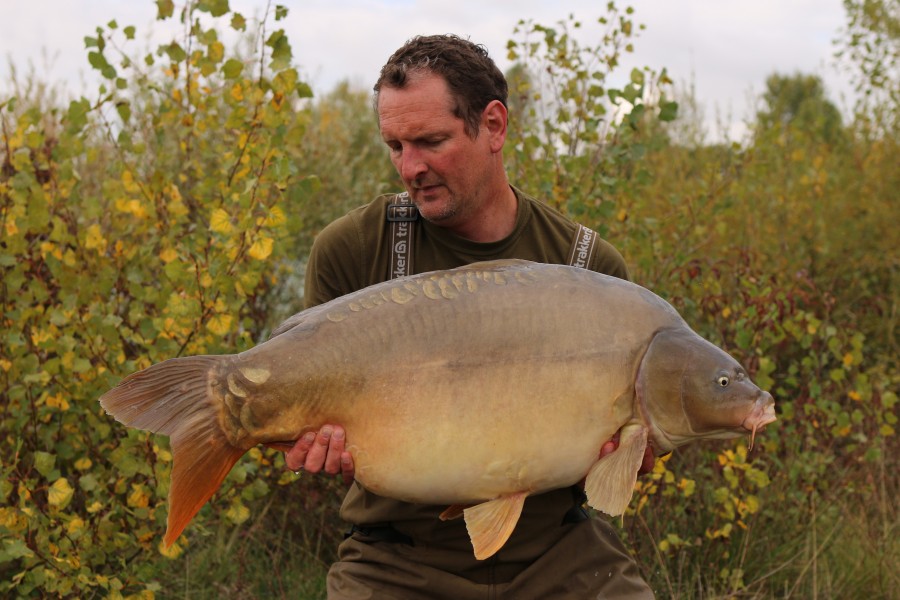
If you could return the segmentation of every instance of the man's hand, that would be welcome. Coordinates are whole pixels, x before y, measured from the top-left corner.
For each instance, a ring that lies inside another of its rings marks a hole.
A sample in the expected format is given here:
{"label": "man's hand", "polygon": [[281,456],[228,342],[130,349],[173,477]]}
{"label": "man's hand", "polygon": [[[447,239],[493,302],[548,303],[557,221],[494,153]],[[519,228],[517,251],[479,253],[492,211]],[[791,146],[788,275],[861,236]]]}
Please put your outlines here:
{"label": "man's hand", "polygon": [[[639,475],[648,473],[653,470],[655,463],[655,456],[649,443],[646,448],[641,466],[638,472]],[[609,441],[604,443],[600,450],[599,458],[601,458],[615,451],[618,447],[618,433]]]}
{"label": "man's hand", "polygon": [[325,424],[318,432],[306,432],[285,455],[285,461],[288,468],[296,472],[302,470],[315,474],[322,471],[334,475],[341,474],[345,483],[349,485],[353,481],[354,473],[354,467],[351,454],[345,450],[345,431],[341,426]]}

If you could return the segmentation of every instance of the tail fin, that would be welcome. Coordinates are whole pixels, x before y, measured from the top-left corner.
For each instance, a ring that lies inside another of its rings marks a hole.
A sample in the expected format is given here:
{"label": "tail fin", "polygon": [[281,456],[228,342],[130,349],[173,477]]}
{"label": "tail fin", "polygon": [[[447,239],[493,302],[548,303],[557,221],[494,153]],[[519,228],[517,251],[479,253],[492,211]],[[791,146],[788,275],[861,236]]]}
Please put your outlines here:
{"label": "tail fin", "polygon": [[164,544],[168,547],[177,539],[187,524],[219,487],[230,470],[247,449],[231,445],[220,426],[218,416],[220,408],[209,394],[209,380],[216,367],[225,357],[216,356],[198,356],[168,360],[126,377],[120,384],[100,398],[100,404],[109,414],[125,425],[169,436],[173,455],[173,465],[169,495],[169,510]]}

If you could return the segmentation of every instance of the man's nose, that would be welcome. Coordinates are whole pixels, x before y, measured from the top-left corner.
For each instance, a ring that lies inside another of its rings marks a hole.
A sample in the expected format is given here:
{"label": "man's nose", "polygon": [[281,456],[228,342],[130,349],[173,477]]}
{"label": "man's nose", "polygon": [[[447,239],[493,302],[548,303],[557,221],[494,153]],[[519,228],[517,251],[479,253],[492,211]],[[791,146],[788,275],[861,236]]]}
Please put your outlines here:
{"label": "man's nose", "polygon": [[398,171],[402,179],[406,181],[413,181],[427,171],[428,167],[421,154],[421,153],[412,148],[406,148],[403,152],[398,165]]}

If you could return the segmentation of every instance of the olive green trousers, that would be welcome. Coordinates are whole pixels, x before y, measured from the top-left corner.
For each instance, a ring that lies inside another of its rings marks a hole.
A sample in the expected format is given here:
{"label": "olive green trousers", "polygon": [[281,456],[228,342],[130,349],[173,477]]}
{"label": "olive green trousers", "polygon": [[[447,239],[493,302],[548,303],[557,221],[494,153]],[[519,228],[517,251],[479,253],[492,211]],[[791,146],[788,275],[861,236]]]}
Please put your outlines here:
{"label": "olive green trousers", "polygon": [[402,600],[453,600],[652,599],[654,594],[641,576],[635,563],[609,524],[594,518],[576,523],[561,525],[560,535],[548,549],[537,553],[537,560],[525,562],[517,561],[515,556],[504,556],[504,549],[485,561],[476,561],[471,553],[383,539],[357,532],[345,540],[339,548],[339,559],[329,571],[327,583],[329,600],[395,599]]}

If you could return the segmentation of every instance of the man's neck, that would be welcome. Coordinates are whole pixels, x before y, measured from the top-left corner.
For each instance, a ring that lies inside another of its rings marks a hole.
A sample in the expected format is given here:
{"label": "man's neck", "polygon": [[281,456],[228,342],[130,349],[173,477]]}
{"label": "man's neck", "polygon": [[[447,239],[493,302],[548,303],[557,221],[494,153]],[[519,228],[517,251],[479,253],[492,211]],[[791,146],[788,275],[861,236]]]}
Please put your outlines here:
{"label": "man's neck", "polygon": [[496,195],[491,201],[485,203],[479,213],[458,226],[450,227],[449,230],[456,235],[471,241],[482,243],[487,243],[499,241],[509,236],[515,228],[518,210],[518,200],[512,188],[507,184]]}

